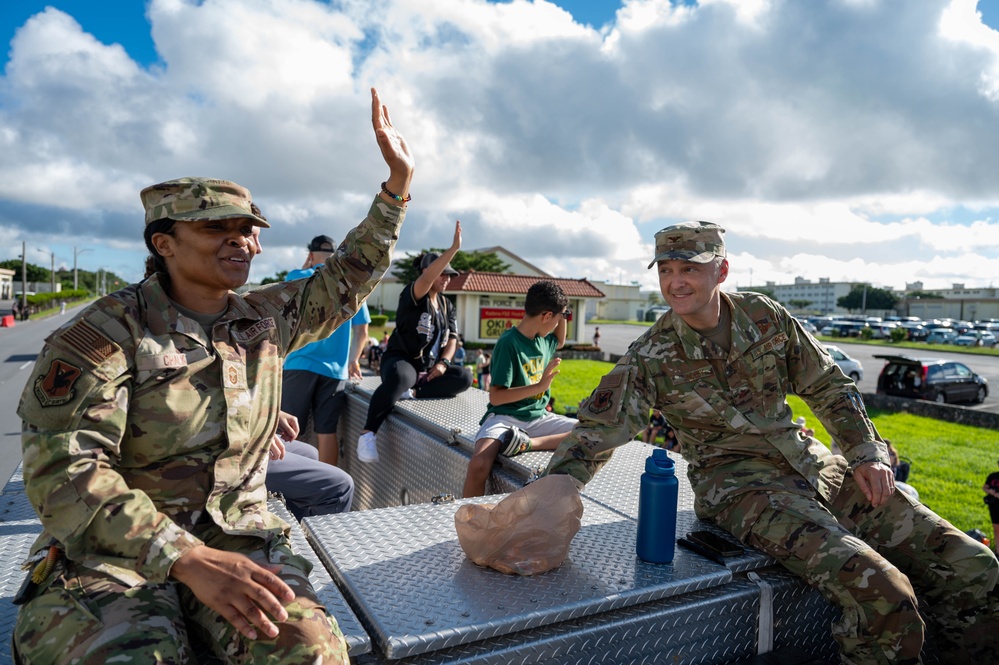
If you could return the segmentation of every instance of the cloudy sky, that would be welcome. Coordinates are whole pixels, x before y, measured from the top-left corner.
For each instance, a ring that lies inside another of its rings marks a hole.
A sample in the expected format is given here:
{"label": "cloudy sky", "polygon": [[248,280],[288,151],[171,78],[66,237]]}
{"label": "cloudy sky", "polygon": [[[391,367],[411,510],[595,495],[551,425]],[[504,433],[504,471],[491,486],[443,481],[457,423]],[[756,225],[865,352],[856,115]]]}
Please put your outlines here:
{"label": "cloudy sky", "polygon": [[139,279],[143,257],[140,189],[155,182],[191,174],[232,179],[248,187],[272,222],[250,278],[256,280],[301,263],[308,240],[320,232],[339,238],[360,219],[386,173],[370,130],[369,87],[376,86],[417,157],[412,204],[398,247],[403,253],[449,244],[456,217],[462,220],[465,250],[501,245],[556,276],[656,285],[647,267],[656,230],[686,218],[716,221],[728,229],[730,287],[825,277],[899,288],[918,279],[927,288],[999,284],[999,0],[589,0],[330,0],[19,0],[0,3],[0,41],[7,45],[0,83],[0,259],[18,257],[25,241],[29,262],[73,266],[74,247],[83,269],[108,268],[129,279]]}

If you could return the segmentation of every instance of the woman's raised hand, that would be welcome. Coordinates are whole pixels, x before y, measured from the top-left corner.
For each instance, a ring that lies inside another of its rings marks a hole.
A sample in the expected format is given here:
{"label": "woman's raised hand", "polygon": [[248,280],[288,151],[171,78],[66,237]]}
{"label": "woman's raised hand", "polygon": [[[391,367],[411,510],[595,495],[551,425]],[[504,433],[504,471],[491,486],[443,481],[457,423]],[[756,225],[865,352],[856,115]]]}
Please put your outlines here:
{"label": "woman's raised hand", "polygon": [[371,88],[372,102],[372,122],[377,142],[381,151],[383,158],[390,169],[390,175],[386,183],[386,188],[393,194],[406,199],[409,194],[409,187],[414,168],[414,160],[406,140],[398,130],[392,124],[387,107],[381,103],[376,88]]}

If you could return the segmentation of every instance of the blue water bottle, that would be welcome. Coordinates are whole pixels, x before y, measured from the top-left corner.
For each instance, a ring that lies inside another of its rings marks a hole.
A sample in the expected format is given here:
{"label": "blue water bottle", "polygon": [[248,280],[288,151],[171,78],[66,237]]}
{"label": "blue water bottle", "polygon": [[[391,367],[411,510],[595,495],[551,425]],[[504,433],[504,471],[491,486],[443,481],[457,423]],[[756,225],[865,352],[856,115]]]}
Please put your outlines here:
{"label": "blue water bottle", "polygon": [[656,448],[646,462],[645,473],[641,475],[636,548],[637,554],[644,561],[655,563],[667,563],[674,559],[678,502],[678,480],[675,474],[675,465],[665,449]]}

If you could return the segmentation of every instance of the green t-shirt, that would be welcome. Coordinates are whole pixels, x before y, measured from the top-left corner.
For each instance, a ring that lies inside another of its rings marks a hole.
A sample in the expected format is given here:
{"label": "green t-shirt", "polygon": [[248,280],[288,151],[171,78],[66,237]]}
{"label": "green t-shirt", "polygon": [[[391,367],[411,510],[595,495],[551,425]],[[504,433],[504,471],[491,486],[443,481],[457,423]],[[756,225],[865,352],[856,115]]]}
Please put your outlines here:
{"label": "green t-shirt", "polygon": [[[535,384],[541,380],[545,369],[557,350],[558,340],[554,333],[529,339],[520,332],[518,328],[513,327],[502,334],[493,350],[491,362],[491,385],[509,388]],[[532,397],[507,404],[497,406],[489,405],[481,423],[491,413],[513,416],[522,420],[533,420],[539,418],[545,412],[551,392],[547,390]]]}

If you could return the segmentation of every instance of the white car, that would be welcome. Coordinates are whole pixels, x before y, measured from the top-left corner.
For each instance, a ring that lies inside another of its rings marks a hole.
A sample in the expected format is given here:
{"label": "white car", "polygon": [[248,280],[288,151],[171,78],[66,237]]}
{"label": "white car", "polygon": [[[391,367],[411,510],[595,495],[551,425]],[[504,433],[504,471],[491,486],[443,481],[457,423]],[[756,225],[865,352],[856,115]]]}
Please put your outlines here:
{"label": "white car", "polygon": [[988,331],[975,330],[971,330],[966,333],[957,337],[953,342],[955,345],[964,346],[992,347],[996,345],[997,341],[996,336],[992,333]]}
{"label": "white car", "polygon": [[850,357],[838,347],[833,345],[825,345],[826,350],[828,351],[834,360],[840,367],[844,374],[850,377],[855,383],[859,383],[863,378],[863,368],[860,362]]}

